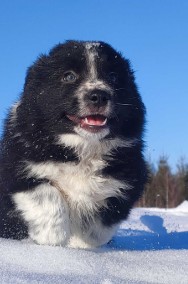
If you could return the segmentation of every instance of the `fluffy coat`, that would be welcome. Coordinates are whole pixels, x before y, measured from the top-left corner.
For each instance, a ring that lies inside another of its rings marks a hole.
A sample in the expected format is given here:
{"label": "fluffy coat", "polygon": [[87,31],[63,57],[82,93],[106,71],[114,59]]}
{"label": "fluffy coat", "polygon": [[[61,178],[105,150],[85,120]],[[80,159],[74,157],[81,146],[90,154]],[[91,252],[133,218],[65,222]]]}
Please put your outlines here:
{"label": "fluffy coat", "polygon": [[1,193],[0,232],[0,237],[20,239],[29,237],[39,244],[59,245],[84,248],[99,246],[108,242],[112,237],[121,221],[126,219],[133,205],[139,198],[143,190],[147,177],[146,165],[143,156],[143,134],[145,119],[145,108],[137,89],[134,78],[134,74],[130,67],[129,61],[125,59],[109,45],[103,42],[88,42],[68,41],[55,47],[46,55],[41,55],[28,70],[23,91],[18,102],[11,108],[6,120],[1,143],[0,166],[0,189]]}

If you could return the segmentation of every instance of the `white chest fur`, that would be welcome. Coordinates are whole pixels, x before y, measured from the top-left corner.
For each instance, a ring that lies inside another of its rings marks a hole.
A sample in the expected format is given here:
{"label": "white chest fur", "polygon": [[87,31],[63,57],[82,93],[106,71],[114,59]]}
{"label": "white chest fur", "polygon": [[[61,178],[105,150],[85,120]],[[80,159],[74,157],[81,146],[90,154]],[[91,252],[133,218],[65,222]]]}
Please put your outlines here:
{"label": "white chest fur", "polygon": [[102,177],[99,172],[106,166],[106,162],[103,159],[103,155],[108,153],[121,142],[113,140],[104,144],[100,143],[84,144],[78,143],[75,148],[76,151],[80,159],[80,163],[69,162],[65,163],[53,162],[50,161],[41,163],[26,162],[26,170],[29,177],[46,178],[53,183],[57,184],[58,186],[68,198],[72,210],[77,210],[77,214],[80,216],[83,214],[91,217],[93,215],[94,211],[101,207],[106,205],[106,200],[108,197],[121,195],[120,188],[128,188],[128,185],[112,178],[106,177]]}
{"label": "white chest fur", "polygon": [[[106,201],[108,197],[121,195],[120,188],[130,189],[127,184],[111,178],[101,176],[100,171],[107,165],[103,159],[103,155],[108,153],[121,142],[111,141],[105,144],[93,143],[93,145],[86,144],[82,145],[78,140],[73,143],[79,142],[75,148],[80,160],[79,164],[71,162],[65,163],[53,162],[49,161],[40,163],[25,161],[25,167],[24,171],[28,177],[45,178],[49,180],[51,184],[46,184],[36,187],[33,191],[29,192],[16,193],[13,198],[19,211],[21,211],[23,217],[29,225],[29,232],[32,239],[39,243],[44,244],[64,245],[68,243],[73,246],[85,247],[101,245],[109,240],[114,232],[115,228],[105,228],[95,214],[99,208],[107,206]],[[91,222],[86,231],[83,233],[82,221],[83,217]],[[60,191],[62,190],[63,194],[60,193],[56,187],[51,185],[57,184]]]}

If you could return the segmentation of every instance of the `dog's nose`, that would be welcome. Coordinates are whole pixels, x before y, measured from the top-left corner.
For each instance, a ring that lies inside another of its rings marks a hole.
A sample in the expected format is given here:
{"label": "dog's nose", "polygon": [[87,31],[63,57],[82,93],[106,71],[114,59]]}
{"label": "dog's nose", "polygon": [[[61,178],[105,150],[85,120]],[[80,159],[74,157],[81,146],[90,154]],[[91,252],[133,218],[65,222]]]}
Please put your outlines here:
{"label": "dog's nose", "polygon": [[101,107],[102,106],[108,105],[107,104],[110,99],[111,101],[111,96],[108,92],[101,90],[96,90],[92,92],[91,92],[88,97],[89,100],[92,105]]}

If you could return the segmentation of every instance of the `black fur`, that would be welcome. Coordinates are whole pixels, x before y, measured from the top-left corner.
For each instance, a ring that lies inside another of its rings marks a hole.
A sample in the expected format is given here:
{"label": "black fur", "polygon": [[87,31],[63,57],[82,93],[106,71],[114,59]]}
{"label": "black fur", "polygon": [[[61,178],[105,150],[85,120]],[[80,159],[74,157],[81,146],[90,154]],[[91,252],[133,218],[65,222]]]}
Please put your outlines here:
{"label": "black fur", "polygon": [[[75,93],[87,76],[88,66],[83,42],[69,41],[64,44],[60,44],[53,48],[48,55],[41,55],[33,65],[28,69],[23,92],[20,98],[20,103],[17,108],[16,120],[10,110],[6,120],[1,143],[0,166],[0,191],[1,196],[0,211],[0,237],[20,239],[27,236],[27,225],[15,208],[10,196],[19,191],[30,191],[40,184],[49,181],[44,179],[28,178],[22,173],[23,160],[38,162],[48,161],[61,162],[74,162],[79,163],[80,158],[73,148],[56,144],[58,134],[74,133],[74,122],[68,119],[67,115],[79,114],[80,104],[79,100]],[[145,108],[137,89],[132,71],[129,62],[106,43],[101,42],[97,49],[98,55],[96,62],[98,77],[112,88],[114,93],[112,100],[114,107],[113,111],[108,118],[110,133],[100,140],[111,139],[118,137],[124,140],[137,139],[134,147],[119,147],[102,158],[109,164],[98,174],[105,177],[111,177],[118,180],[127,182],[133,187],[126,192],[127,198],[110,197],[107,201],[108,207],[100,209],[97,215],[105,226],[111,226],[126,218],[131,208],[141,195],[147,177],[146,168],[143,156],[143,143],[142,139],[145,120]],[[80,75],[76,82],[69,84],[62,83],[62,76],[69,69]],[[85,105],[91,109],[89,99],[85,96]],[[118,79],[110,78],[111,72],[118,74]],[[102,106],[97,106],[102,114]]]}

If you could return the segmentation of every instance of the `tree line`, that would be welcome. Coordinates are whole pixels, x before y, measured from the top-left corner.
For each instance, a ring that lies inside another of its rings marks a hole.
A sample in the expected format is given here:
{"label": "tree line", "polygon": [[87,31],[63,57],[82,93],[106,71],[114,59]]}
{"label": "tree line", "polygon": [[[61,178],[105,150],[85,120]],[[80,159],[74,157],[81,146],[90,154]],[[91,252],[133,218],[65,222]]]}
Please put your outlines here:
{"label": "tree line", "polygon": [[151,207],[168,208],[172,208],[177,206],[185,200],[188,200],[188,164],[183,156],[179,161],[177,165],[176,171],[177,172],[173,173],[170,166],[168,162],[168,156],[160,156],[156,169],[151,162],[148,162],[149,180],[145,187],[144,193],[139,201],[137,205],[141,207]]}

